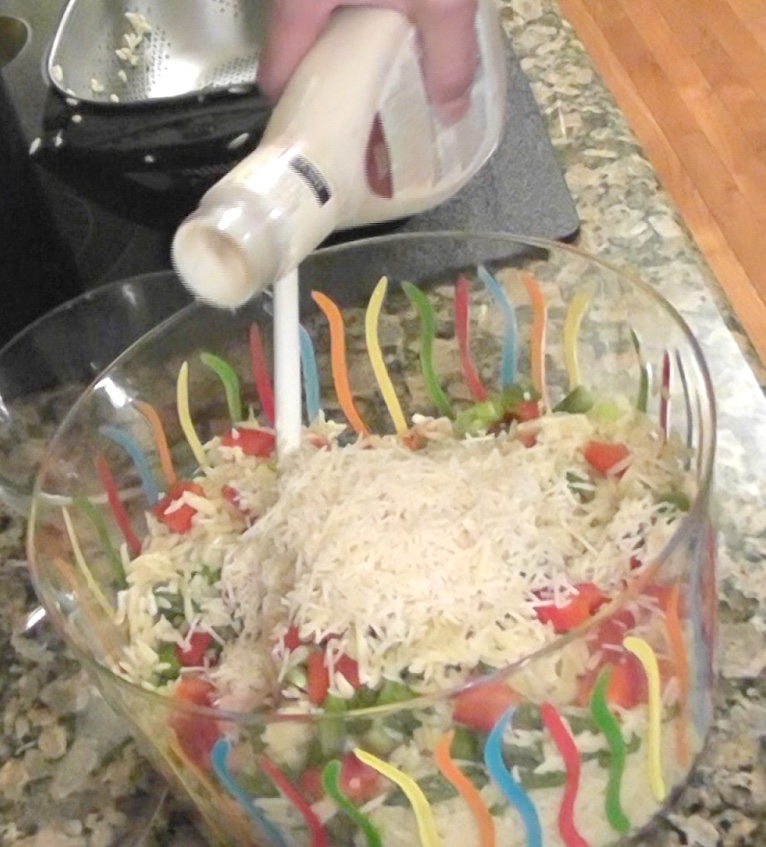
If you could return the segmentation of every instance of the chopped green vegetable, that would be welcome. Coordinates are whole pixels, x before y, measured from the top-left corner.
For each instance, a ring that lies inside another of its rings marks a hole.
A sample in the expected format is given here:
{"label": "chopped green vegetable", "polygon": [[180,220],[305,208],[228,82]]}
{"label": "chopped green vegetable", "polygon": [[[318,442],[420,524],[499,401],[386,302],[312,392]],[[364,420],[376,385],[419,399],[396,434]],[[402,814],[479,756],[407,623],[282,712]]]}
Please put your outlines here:
{"label": "chopped green vegetable", "polygon": [[317,737],[320,755],[319,762],[323,762],[327,760],[343,753],[346,735],[343,721],[337,717],[324,718],[317,724]]}
{"label": "chopped green vegetable", "polygon": [[477,734],[459,726],[455,731],[450,750],[453,759],[467,761],[481,761],[482,751],[482,744]]}
{"label": "chopped green vegetable", "polygon": [[609,400],[597,400],[587,414],[593,419],[607,423],[619,420],[624,415],[624,410],[615,403]]}
{"label": "chopped green vegetable", "polygon": [[304,691],[307,689],[307,675],[305,665],[296,665],[287,672],[284,679],[285,683],[296,687]]}
{"label": "chopped green vegetable", "polygon": [[237,780],[244,792],[249,796],[256,798],[275,798],[279,796],[279,791],[269,777],[265,774],[261,772],[255,773],[243,773],[238,775]]}
{"label": "chopped green vegetable", "polygon": [[[582,760],[587,761],[592,759],[596,759],[601,767],[605,769],[610,766],[611,758],[611,752],[607,749],[588,754],[582,754]],[[625,745],[625,755],[637,752],[641,745],[641,738],[636,734],[632,734],[630,739]]]}
{"label": "chopped green vegetable", "polygon": [[341,698],[328,694],[323,704],[324,715],[317,724],[317,735],[323,759],[331,758],[343,752],[346,738],[346,729],[342,714],[346,711],[347,702]]}
{"label": "chopped green vegetable", "polygon": [[544,757],[541,743],[537,743],[530,745],[520,745],[512,744],[504,745],[503,750],[503,757],[509,767],[517,766],[522,770],[533,770],[543,763]]}
{"label": "chopped green vegetable", "polygon": [[378,704],[378,692],[362,684],[354,693],[348,702],[349,709],[362,709],[371,707]]}
{"label": "chopped green vegetable", "polygon": [[377,695],[375,702],[375,706],[392,705],[390,704],[405,702],[412,699],[416,696],[412,689],[400,682],[389,680],[385,680]]}
{"label": "chopped green vegetable", "polygon": [[657,502],[661,506],[666,505],[665,511],[677,510],[683,512],[688,512],[691,506],[690,500],[684,492],[678,491],[671,491],[659,497]]}
{"label": "chopped green vegetable", "polygon": [[364,736],[365,747],[375,754],[385,756],[391,753],[401,742],[399,734],[390,732],[382,718],[378,718],[372,721],[370,728]]}
{"label": "chopped green vegetable", "polygon": [[575,388],[566,395],[553,409],[554,412],[563,412],[575,414],[583,414],[589,411],[594,405],[594,399],[590,391],[585,387],[580,385]]}
{"label": "chopped green vegetable", "polygon": [[459,435],[474,434],[485,431],[500,423],[509,421],[523,403],[534,402],[540,399],[539,395],[531,384],[525,381],[517,383],[506,388],[501,392],[490,396],[487,400],[480,402],[461,412],[457,416],[454,423],[455,432]]}
{"label": "chopped green vegetable", "polygon": [[212,586],[217,584],[220,580],[221,572],[220,574],[220,569],[214,569],[207,565],[203,565],[200,570],[200,574],[208,584]]}
{"label": "chopped green vegetable", "polygon": [[518,704],[513,716],[513,727],[517,729],[538,730],[542,730],[542,720],[540,716],[539,709],[534,704],[527,702],[522,702]]}
{"label": "chopped green vegetable", "polygon": [[595,497],[594,486],[590,479],[570,471],[566,473],[566,481],[572,493],[576,495],[582,503],[587,503],[592,501]]}
{"label": "chopped green vegetable", "polygon": [[572,733],[576,735],[586,732],[590,732],[596,734],[600,732],[598,727],[589,714],[584,715],[567,715],[567,719]]}
{"label": "chopped green vegetable", "polygon": [[540,773],[521,770],[519,774],[520,781],[523,787],[527,790],[550,788],[555,788],[563,786],[566,781],[566,774],[562,771],[552,771]]}
{"label": "chopped green vegetable", "polygon": [[176,651],[176,647],[175,643],[163,642],[157,651],[160,665],[164,667],[156,673],[158,680],[157,684],[161,684],[169,682],[178,678],[181,666]]}
{"label": "chopped green vegetable", "polygon": [[[452,799],[457,796],[457,792],[453,786],[440,774],[431,774],[416,781],[419,787],[425,796],[429,803],[433,804]],[[402,790],[398,789],[390,794],[386,800],[386,805],[393,806],[407,806],[410,802]]]}
{"label": "chopped green vegetable", "polygon": [[421,725],[421,721],[416,716],[412,710],[404,708],[400,710],[387,715],[383,719],[386,727],[395,732],[403,736],[411,735],[413,731]]}

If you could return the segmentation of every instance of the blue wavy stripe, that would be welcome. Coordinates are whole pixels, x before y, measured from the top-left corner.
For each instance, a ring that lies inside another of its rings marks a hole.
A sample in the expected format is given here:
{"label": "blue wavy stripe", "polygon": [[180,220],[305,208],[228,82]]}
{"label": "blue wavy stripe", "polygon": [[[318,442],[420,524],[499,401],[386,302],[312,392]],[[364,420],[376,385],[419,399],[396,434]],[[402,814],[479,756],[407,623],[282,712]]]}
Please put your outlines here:
{"label": "blue wavy stripe", "polygon": [[542,832],[539,817],[535,806],[522,786],[518,784],[506,767],[503,758],[503,737],[506,729],[509,725],[516,707],[511,707],[502,715],[493,728],[485,744],[484,757],[485,764],[491,776],[508,800],[517,810],[522,819],[526,831],[527,841],[527,847],[542,847]]}
{"label": "blue wavy stripe", "polygon": [[478,265],[478,277],[486,287],[501,310],[503,319],[503,344],[501,362],[501,388],[507,388],[515,383],[518,359],[518,325],[515,307],[495,278],[487,270],[483,265]]}
{"label": "blue wavy stripe", "polygon": [[215,744],[211,751],[210,758],[213,769],[222,786],[238,801],[249,818],[279,847],[288,847],[288,843],[280,831],[265,815],[257,806],[254,800],[247,796],[231,774],[228,768],[228,758],[231,748],[231,744],[228,738],[220,738]]}
{"label": "blue wavy stripe", "polygon": [[318,372],[314,348],[309,333],[301,324],[299,328],[300,338],[300,349],[307,417],[307,421],[310,426],[320,413],[320,398]]}
{"label": "blue wavy stripe", "polygon": [[149,466],[146,456],[138,444],[130,434],[117,427],[106,425],[99,427],[99,432],[123,448],[130,456],[138,473],[149,504],[154,506],[159,500],[159,489]]}

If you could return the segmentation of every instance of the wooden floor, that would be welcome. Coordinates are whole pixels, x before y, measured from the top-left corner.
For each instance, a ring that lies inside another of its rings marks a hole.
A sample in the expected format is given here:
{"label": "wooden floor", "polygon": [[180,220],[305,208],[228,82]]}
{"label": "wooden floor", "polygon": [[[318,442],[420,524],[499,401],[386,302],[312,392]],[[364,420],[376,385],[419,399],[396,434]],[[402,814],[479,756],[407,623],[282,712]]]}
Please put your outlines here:
{"label": "wooden floor", "polygon": [[761,359],[766,364],[766,2],[762,0],[559,0],[562,13],[570,21],[625,115],[729,299]]}

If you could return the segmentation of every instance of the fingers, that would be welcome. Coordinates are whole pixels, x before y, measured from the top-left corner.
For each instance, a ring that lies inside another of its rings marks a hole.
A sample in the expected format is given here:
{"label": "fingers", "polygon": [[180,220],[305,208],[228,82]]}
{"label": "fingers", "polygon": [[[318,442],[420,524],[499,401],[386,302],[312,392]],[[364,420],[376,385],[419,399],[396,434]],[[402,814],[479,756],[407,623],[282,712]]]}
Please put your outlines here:
{"label": "fingers", "polygon": [[297,66],[315,42],[326,25],[332,12],[340,6],[375,5],[406,11],[409,0],[272,0],[263,49],[259,62],[258,82],[261,89],[272,101],[278,98]]}
{"label": "fingers", "polygon": [[322,0],[272,0],[262,53],[259,60],[258,83],[262,91],[271,99],[276,99],[281,93],[296,67],[314,43],[326,24],[333,7],[338,4]]}
{"label": "fingers", "polygon": [[397,9],[408,14],[418,29],[422,52],[423,70],[428,96],[437,107],[443,120],[452,123],[462,117],[469,105],[469,94],[476,70],[478,48],[475,31],[477,0],[272,0],[264,47],[259,63],[258,82],[263,92],[271,99],[278,98],[295,69],[325,27],[333,11],[339,6],[356,5],[379,5]]}
{"label": "fingers", "polygon": [[478,48],[475,27],[478,0],[411,0],[411,15],[418,29],[422,48],[423,70],[428,96],[437,107],[443,120],[450,124],[464,115],[470,103],[470,90],[475,74],[478,58]]}

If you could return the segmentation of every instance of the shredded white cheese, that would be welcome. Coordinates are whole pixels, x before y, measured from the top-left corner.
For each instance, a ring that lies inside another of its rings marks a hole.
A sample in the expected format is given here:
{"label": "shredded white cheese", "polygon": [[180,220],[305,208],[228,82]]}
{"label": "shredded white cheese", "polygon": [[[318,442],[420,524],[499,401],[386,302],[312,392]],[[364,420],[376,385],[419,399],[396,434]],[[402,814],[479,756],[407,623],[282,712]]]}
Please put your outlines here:
{"label": "shredded white cheese", "polygon": [[[412,451],[391,437],[340,447],[330,427],[326,448],[317,449],[315,432],[276,474],[272,465],[214,441],[208,447],[209,466],[199,480],[206,496],[185,492],[173,508],[186,504],[197,510],[190,533],[179,537],[151,517],[145,552],[128,565],[129,586],[119,601],[132,641],[143,640],[155,652],[168,633],[156,624],[164,603],[148,601],[147,595],[184,598],[173,606],[189,626],[227,633],[221,660],[208,672],[226,708],[246,708],[275,696],[304,655],[278,649],[279,636],[293,625],[308,642],[336,636],[327,650],[330,671],[341,652],[357,659],[361,681],[375,688],[383,679],[406,678],[419,689],[443,688],[466,679],[481,664],[500,668],[531,653],[557,637],[551,625],[540,622],[536,611],[543,602],[567,603],[582,582],[593,582],[607,595],[616,593],[628,575],[633,557],[649,560],[669,540],[676,516],[658,507],[659,496],[674,490],[694,496],[694,481],[683,465],[688,451],[675,440],[665,440],[645,417],[633,414],[608,423],[570,414],[545,416],[521,427],[536,434],[534,446],[525,447],[514,427],[508,434],[455,440],[448,420],[417,419],[416,429],[426,446]],[[582,450],[590,439],[622,441],[631,450],[623,475],[607,475],[580,486],[572,482],[590,477]],[[588,658],[574,650],[564,664],[556,657],[535,666],[547,678],[528,681],[544,690],[570,691]],[[133,678],[148,680],[156,669],[147,651],[128,650],[121,669]],[[343,697],[345,681],[335,673],[332,690]]]}

